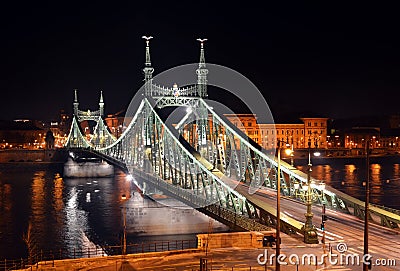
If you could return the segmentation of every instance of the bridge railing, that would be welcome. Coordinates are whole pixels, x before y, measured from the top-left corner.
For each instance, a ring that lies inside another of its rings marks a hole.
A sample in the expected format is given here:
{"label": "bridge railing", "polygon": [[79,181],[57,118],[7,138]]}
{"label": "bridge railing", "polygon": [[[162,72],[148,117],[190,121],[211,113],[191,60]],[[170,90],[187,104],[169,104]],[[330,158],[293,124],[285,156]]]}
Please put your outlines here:
{"label": "bridge railing", "polygon": [[[122,255],[123,247],[122,245],[114,245],[112,246],[80,248],[75,248],[67,250],[63,249],[49,250],[41,250],[36,254],[29,258],[11,259],[4,259],[0,260],[0,271],[16,270],[21,269],[26,269],[33,266],[32,270],[37,270],[40,265],[45,265],[49,264],[55,265],[54,261],[59,260],[71,259],[104,257],[114,255]],[[138,243],[130,243],[126,245],[126,254],[132,254],[181,250],[198,248],[198,241],[195,239],[177,239],[175,240],[157,240]]]}
{"label": "bridge railing", "polygon": [[[241,161],[242,170],[249,171],[252,177],[250,185],[256,189],[262,185],[276,190],[277,169],[278,163],[277,157],[266,154],[260,146],[255,146],[248,138],[244,138],[242,134],[235,129],[232,124],[228,123],[221,117],[202,99],[201,104],[210,112],[213,122],[224,127],[226,133],[234,137],[233,141],[240,141],[240,147],[238,151],[242,153],[246,162]],[[343,212],[350,213],[362,219],[363,215],[364,202],[346,194],[326,185],[324,189],[317,185],[323,181],[310,177],[313,195],[317,196],[317,201],[327,203],[329,208],[330,207]],[[298,184],[301,187],[308,184],[308,175],[298,170],[284,161],[280,161],[282,175],[281,182],[282,193],[287,196],[296,195],[296,191],[294,191],[294,184]],[[384,208],[372,205],[370,212],[380,217],[381,219],[380,223],[385,226],[396,227],[400,224],[400,211],[388,208]],[[240,166],[236,166],[238,176],[244,176],[240,171]],[[272,171],[275,176],[270,176]],[[272,170],[266,171],[266,167]],[[239,162],[241,159],[236,158]],[[252,160],[253,163],[247,162]],[[286,179],[285,173],[288,177]],[[353,210],[351,213],[350,208]]]}

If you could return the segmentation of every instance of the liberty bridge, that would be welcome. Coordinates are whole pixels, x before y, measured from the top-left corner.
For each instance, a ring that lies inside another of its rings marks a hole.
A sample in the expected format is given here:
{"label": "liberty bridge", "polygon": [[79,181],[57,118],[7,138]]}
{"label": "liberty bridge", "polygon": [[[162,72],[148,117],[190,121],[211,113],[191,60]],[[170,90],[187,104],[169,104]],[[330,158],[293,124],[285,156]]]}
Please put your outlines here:
{"label": "liberty bridge", "polygon": [[[154,69],[151,62],[149,45],[151,37],[145,37],[145,56],[143,96],[132,118],[121,136],[117,138],[112,135],[103,119],[104,103],[101,92],[98,111],[84,111],[79,109],[78,95],[76,90],[73,104],[74,114],[68,138],[64,146],[72,152],[86,152],[96,155],[113,164],[129,171],[142,187],[152,187],[163,192],[221,222],[228,226],[233,230],[264,231],[276,226],[277,207],[258,197],[257,190],[268,189],[276,190],[278,186],[283,197],[303,202],[308,195],[305,188],[310,182],[310,176],[267,152],[249,138],[222,115],[217,113],[207,100],[207,81],[208,71],[205,59],[204,39],[200,39],[200,59],[196,70],[197,84],[180,88],[176,84],[172,88],[158,85],[153,82]],[[328,186],[322,187],[317,184],[324,181],[311,178],[312,202],[315,206],[325,204],[328,208],[363,219],[368,215],[370,221],[391,228],[398,228],[400,221],[400,212],[380,206],[371,205],[368,214],[364,213],[364,202]],[[304,222],[281,212],[279,216],[281,230],[287,233],[298,233],[303,235],[316,234],[317,230],[313,225],[307,230]],[[185,113],[177,123],[172,124],[165,120],[162,110],[168,107],[183,108]],[[83,133],[80,125],[81,121],[93,121],[97,124],[89,140]]]}

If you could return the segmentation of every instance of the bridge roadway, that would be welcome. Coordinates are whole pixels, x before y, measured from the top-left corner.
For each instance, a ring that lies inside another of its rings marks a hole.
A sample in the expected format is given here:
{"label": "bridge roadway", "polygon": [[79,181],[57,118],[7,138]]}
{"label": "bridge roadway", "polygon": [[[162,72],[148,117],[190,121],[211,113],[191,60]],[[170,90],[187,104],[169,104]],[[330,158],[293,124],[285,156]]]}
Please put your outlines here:
{"label": "bridge roadway", "polygon": [[[338,243],[345,243],[348,247],[348,253],[352,253],[363,254],[363,238],[364,222],[358,218],[352,215],[333,210],[327,208],[326,213],[329,219],[325,224],[326,229],[325,233],[326,245],[330,244],[334,249]],[[398,259],[400,252],[400,231],[370,223],[369,234],[370,253],[374,258],[393,259]],[[276,217],[276,191],[265,187],[260,188],[253,194],[249,194],[249,186],[235,181],[226,177],[222,177],[229,186],[236,186],[234,189],[243,195],[251,202]],[[281,218],[283,222],[298,228],[296,231],[299,235],[303,224],[301,221],[305,221],[305,215],[306,207],[304,203],[287,197],[281,197]],[[318,228],[320,224],[322,220],[322,207],[313,205],[312,210],[314,214],[313,222]],[[221,173],[214,169],[213,174],[220,175]],[[322,231],[319,230],[320,241],[322,238]]]}
{"label": "bridge roadway", "polygon": [[[355,247],[362,247],[363,225],[363,221],[352,215],[337,211],[331,210],[327,208],[327,215],[331,218],[326,223],[326,228],[329,229],[326,233],[327,242],[355,242]],[[219,170],[211,169],[212,173],[222,179],[225,183],[231,187],[235,187],[235,190],[246,197],[250,202],[276,218],[276,191],[269,188],[263,187],[259,188],[256,193],[249,193],[249,187],[225,176]],[[306,209],[305,204],[287,197],[282,197],[281,204],[281,221],[287,226],[291,228],[298,233],[302,234],[302,229],[305,219],[304,213]],[[372,223],[370,229],[371,233],[370,238],[371,244],[379,247],[383,244],[392,250],[392,254],[396,255],[400,255],[400,242],[399,229],[395,230]],[[148,180],[157,185],[158,188],[166,192],[172,193],[166,190],[172,188],[170,185],[139,170],[134,170],[138,177],[145,173]],[[321,221],[321,215],[322,207],[313,205],[312,209],[314,214],[314,224],[319,228]],[[125,170],[128,169],[120,161],[91,150],[91,152],[100,156]],[[196,157],[200,162],[208,167],[209,163],[202,158]],[[195,198],[191,197],[187,204],[194,203]],[[211,210],[202,210],[207,212],[208,215],[212,215]],[[179,192],[171,194],[176,196]],[[322,232],[318,234],[322,237]]]}
{"label": "bridge roadway", "polygon": [[[335,253],[337,243],[345,243],[348,248],[347,254],[354,254],[363,255],[363,238],[364,222],[355,216],[337,211],[326,209],[328,220],[325,224],[325,237],[328,251],[329,244],[332,248],[332,252]],[[370,223],[369,232],[369,252],[374,258],[389,259],[395,259],[399,260],[400,250],[400,231],[381,226],[376,224]],[[235,190],[244,195],[251,202],[276,217],[276,191],[264,187],[260,188],[254,193],[250,195],[248,186],[225,177],[223,181],[235,186]],[[302,227],[305,216],[306,207],[304,203],[287,197],[282,197],[281,202],[281,218],[283,223],[294,225],[298,228]],[[323,233],[318,229],[321,222],[322,211],[322,207],[313,205],[312,210],[314,216],[313,221],[319,232],[318,232],[321,241]],[[170,185],[158,179],[151,182],[159,181],[159,188],[164,190],[169,188]],[[144,178],[143,172],[137,171],[133,174]],[[186,199],[186,203],[190,205],[195,198]],[[212,210],[208,210],[208,215],[213,215]],[[285,251],[285,244],[282,242],[283,251]],[[296,230],[297,234],[301,234],[301,230]],[[153,176],[145,174],[148,178]],[[218,175],[220,172],[212,172]],[[226,219],[228,223],[230,219]],[[181,193],[180,197],[184,196]],[[122,164],[119,165],[123,168]]]}
{"label": "bridge roadway", "polygon": [[[325,237],[327,246],[331,245],[335,250],[337,243],[345,243],[348,248],[347,254],[358,253],[356,254],[363,255],[363,244],[364,222],[355,216],[336,211],[329,209],[325,209],[328,219],[325,223]],[[395,259],[399,260],[400,250],[400,231],[381,226],[370,222],[369,227],[369,252],[374,258],[391,259]],[[286,216],[294,219],[298,221],[305,221],[305,215],[306,207],[304,203],[287,197],[281,197],[281,207],[282,216]],[[271,205],[276,205],[276,191],[266,188],[262,188],[250,197],[253,199],[257,199]],[[322,218],[322,206],[313,206],[312,211],[314,215],[313,220],[314,224],[319,228]],[[235,189],[239,191],[248,190],[248,186],[242,185]],[[320,240],[322,239],[322,231],[318,229]]]}

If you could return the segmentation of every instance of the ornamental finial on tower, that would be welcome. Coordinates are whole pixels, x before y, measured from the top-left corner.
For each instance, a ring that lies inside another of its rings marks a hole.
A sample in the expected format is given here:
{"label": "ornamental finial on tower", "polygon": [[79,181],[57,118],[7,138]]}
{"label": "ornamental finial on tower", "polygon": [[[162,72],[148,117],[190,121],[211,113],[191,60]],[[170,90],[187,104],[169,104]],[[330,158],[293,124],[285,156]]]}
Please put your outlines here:
{"label": "ornamental finial on tower", "polygon": [[146,58],[145,65],[149,67],[151,66],[150,52],[149,45],[150,39],[154,38],[151,36],[142,36],[142,38],[146,40]]}
{"label": "ornamental finial on tower", "polygon": [[78,100],[77,89],[74,89],[74,101],[73,105],[74,113],[75,116],[78,116],[78,110],[79,104]]}
{"label": "ornamental finial on tower", "polygon": [[143,69],[144,74],[145,78],[145,95],[151,95],[152,91],[151,92],[152,86],[151,87],[152,82],[152,74],[154,71],[153,67],[151,65],[150,53],[149,44],[150,39],[154,38],[151,36],[142,36],[142,38],[146,40],[146,49],[145,62],[145,66]]}
{"label": "ornamental finial on tower", "polygon": [[205,63],[204,48],[204,42],[208,40],[209,39],[203,38],[205,39],[198,38],[197,41],[199,41],[201,46],[200,51],[200,56],[199,67],[205,67]]}
{"label": "ornamental finial on tower", "polygon": [[207,91],[207,79],[208,69],[206,69],[206,66],[204,52],[204,42],[208,40],[206,39],[202,39],[198,38],[197,41],[199,41],[201,46],[200,51],[200,59],[198,69],[196,70],[197,76],[197,87],[198,95],[203,98],[208,96]]}
{"label": "ornamental finial on tower", "polygon": [[74,89],[74,102],[78,102],[77,93],[77,89]]}
{"label": "ornamental finial on tower", "polygon": [[100,103],[103,103],[103,95],[101,90],[100,93]]}
{"label": "ornamental finial on tower", "polygon": [[100,98],[99,105],[100,115],[103,116],[104,114],[104,104],[102,91],[100,91]]}

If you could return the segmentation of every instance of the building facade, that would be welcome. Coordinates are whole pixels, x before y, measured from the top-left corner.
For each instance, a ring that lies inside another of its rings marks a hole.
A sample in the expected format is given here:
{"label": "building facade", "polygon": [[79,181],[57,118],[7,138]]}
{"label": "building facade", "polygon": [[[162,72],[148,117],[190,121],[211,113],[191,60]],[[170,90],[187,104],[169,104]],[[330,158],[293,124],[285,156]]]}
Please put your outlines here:
{"label": "building facade", "polygon": [[295,149],[308,148],[308,142],[310,142],[310,148],[327,148],[327,124],[328,118],[301,118],[301,123],[265,124],[257,124],[257,116],[253,114],[226,114],[225,116],[232,124],[238,128],[254,141],[267,150],[276,148],[278,140],[289,143]]}

